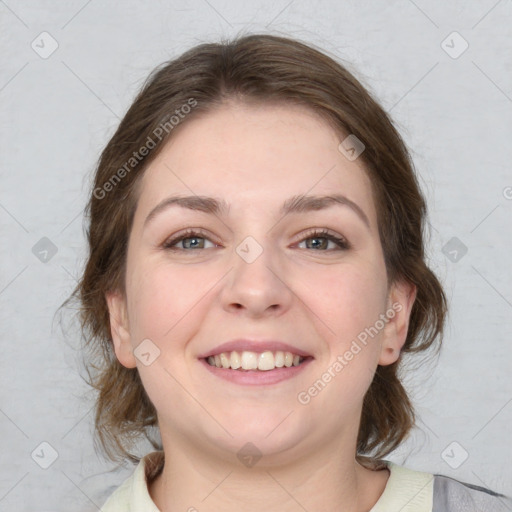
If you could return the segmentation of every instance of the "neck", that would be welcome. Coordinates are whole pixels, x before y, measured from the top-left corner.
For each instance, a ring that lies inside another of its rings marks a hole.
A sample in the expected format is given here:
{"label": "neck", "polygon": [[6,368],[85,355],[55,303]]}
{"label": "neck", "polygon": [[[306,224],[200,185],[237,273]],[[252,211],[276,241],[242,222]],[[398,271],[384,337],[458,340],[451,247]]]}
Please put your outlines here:
{"label": "neck", "polygon": [[[300,510],[342,510],[346,512],[367,512],[375,505],[384,490],[389,476],[389,470],[372,471],[363,467],[355,460],[355,456],[343,456],[343,451],[331,445],[326,445],[320,449],[287,463],[273,461],[267,457],[263,457],[253,467],[244,467],[242,464],[207,454],[192,444],[174,442],[170,451],[164,441],[165,467],[158,477],[148,484],[150,494],[157,507],[163,512],[169,512],[177,510],[208,512],[222,510],[226,512],[239,511],[243,504],[243,511],[252,512],[290,512]],[[339,456],[332,455],[339,452]]]}

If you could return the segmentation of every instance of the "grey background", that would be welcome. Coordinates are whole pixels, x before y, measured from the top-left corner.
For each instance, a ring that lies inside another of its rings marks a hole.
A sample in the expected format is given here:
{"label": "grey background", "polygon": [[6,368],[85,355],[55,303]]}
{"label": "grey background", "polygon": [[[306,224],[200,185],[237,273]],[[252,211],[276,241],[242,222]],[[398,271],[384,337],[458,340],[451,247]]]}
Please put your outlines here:
{"label": "grey background", "polygon": [[[85,260],[82,214],[95,161],[151,69],[195,44],[245,32],[266,32],[293,36],[315,44],[341,60],[374,92],[396,121],[414,157],[430,210],[429,260],[446,287],[451,309],[444,348],[437,364],[417,364],[406,380],[419,414],[418,427],[407,442],[388,459],[415,469],[444,474],[512,495],[512,451],[508,427],[512,420],[511,360],[512,292],[510,267],[512,192],[511,160],[512,110],[512,6],[510,0],[460,1],[324,1],[284,0],[237,2],[233,0],[68,2],[0,0],[0,32],[3,63],[0,67],[1,139],[0,225],[2,234],[0,279],[1,343],[0,374],[0,510],[37,511],[98,510],[106,497],[133,471],[129,466],[110,473],[113,465],[96,456],[92,441],[92,402],[79,375],[78,331],[69,328],[65,337],[53,316],[70,292]],[[39,466],[52,463],[51,448],[40,443],[47,441],[59,456],[46,470]],[[45,30],[58,44],[57,50],[48,57],[52,42]]]}

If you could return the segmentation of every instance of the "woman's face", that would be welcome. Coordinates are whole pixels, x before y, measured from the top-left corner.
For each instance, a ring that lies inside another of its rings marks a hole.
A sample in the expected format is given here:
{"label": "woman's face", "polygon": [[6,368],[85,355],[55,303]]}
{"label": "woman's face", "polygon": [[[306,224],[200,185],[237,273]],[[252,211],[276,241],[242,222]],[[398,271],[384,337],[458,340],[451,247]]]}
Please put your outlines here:
{"label": "woman's face", "polygon": [[[394,363],[404,342],[414,293],[406,285],[388,287],[370,182],[360,158],[350,161],[338,148],[341,140],[328,124],[306,109],[293,106],[252,106],[235,102],[183,124],[144,175],[127,250],[126,298],[116,294],[107,295],[117,359],[127,367],[137,367],[147,393],[157,410],[162,439],[190,441],[200,449],[233,454],[250,441],[261,453],[281,457],[316,449],[327,442],[355,444],[363,398],[371,382],[377,365]],[[217,354],[221,365],[269,368],[248,370],[209,366],[207,356]],[[291,359],[287,352],[305,357],[298,366],[287,367]],[[180,203],[167,201],[178,196],[190,198]],[[325,200],[325,196],[338,196],[338,200]]]}

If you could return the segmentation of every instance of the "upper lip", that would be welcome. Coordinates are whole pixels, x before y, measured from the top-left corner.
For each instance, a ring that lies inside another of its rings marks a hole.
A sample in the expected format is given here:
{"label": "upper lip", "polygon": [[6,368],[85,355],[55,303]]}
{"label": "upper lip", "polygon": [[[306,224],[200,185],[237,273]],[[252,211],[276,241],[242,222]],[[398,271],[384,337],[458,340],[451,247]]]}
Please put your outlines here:
{"label": "upper lip", "polygon": [[298,355],[302,357],[308,357],[312,356],[306,351],[287,343],[275,340],[236,339],[221,344],[199,355],[198,358],[206,358],[223,353],[235,351],[240,352],[246,351],[259,352],[269,351],[273,352],[277,351],[290,352],[295,355]]}

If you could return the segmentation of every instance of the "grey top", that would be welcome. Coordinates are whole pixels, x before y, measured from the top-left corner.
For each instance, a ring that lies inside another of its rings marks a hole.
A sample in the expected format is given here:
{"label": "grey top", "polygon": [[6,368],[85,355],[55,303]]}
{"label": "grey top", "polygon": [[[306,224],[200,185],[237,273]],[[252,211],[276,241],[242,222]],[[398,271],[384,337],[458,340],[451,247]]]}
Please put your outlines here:
{"label": "grey top", "polygon": [[482,487],[462,482],[446,476],[434,474],[433,505],[432,512],[512,512],[512,499],[503,495]]}

